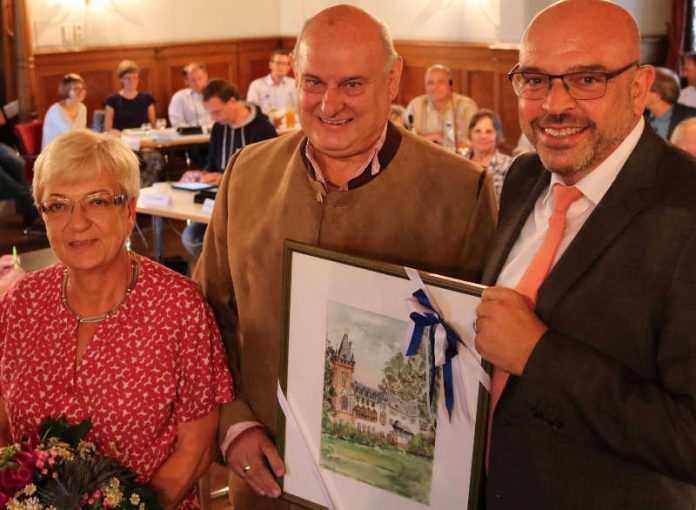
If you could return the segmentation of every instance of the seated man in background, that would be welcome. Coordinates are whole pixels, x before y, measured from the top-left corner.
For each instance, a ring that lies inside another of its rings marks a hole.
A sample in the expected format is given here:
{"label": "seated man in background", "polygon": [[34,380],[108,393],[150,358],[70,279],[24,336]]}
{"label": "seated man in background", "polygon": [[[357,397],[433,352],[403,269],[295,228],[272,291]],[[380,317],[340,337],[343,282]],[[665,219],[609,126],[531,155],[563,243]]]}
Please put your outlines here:
{"label": "seated man in background", "polygon": [[462,150],[470,144],[469,131],[469,125],[471,118],[478,108],[476,103],[471,98],[453,92],[453,82],[450,68],[444,65],[436,64],[427,69],[425,79],[426,94],[415,98],[409,103],[406,109],[406,117],[409,121],[410,127],[418,134],[452,151]]}
{"label": "seated man in background", "polygon": [[[209,146],[208,159],[205,170],[189,170],[183,174],[181,181],[200,181],[217,185],[229,160],[238,150],[247,145],[278,136],[267,116],[263,114],[258,106],[242,101],[238,89],[233,85],[221,79],[211,79],[202,90],[204,107],[215,123],[212,128]],[[200,254],[204,234],[206,228],[205,224],[192,223],[187,226],[182,234],[182,241],[188,253],[196,257]]]}
{"label": "seated man in background", "polygon": [[266,115],[272,115],[273,110],[295,110],[296,99],[295,80],[287,76],[290,70],[290,59],[287,50],[278,49],[274,51],[271,55],[269,62],[270,73],[264,77],[256,79],[250,84],[247,95],[247,101],[257,104]]}
{"label": "seated man in background", "polygon": [[655,130],[663,139],[669,140],[674,129],[682,120],[696,116],[696,109],[676,102],[679,96],[679,81],[677,75],[669,69],[661,67],[655,67],[655,80],[647,94],[646,105],[648,119]]}
{"label": "seated man in background", "polygon": [[670,140],[673,144],[689,153],[691,155],[696,157],[696,116],[683,121],[677,125],[672,134]]}
{"label": "seated man in background", "polygon": [[34,206],[29,186],[24,179],[24,161],[12,146],[16,143],[16,138],[2,110],[0,110],[0,200],[11,199],[15,201],[16,212],[22,215],[22,227],[29,227],[38,215],[38,211]]}
{"label": "seated man in background", "polygon": [[203,127],[212,125],[212,121],[203,104],[203,98],[202,91],[208,80],[208,76],[205,64],[199,63],[190,63],[183,68],[184,80],[187,87],[179,90],[173,95],[169,103],[168,112],[170,124],[174,127],[191,126],[199,126]]}
{"label": "seated man in background", "polygon": [[679,96],[678,103],[692,107],[696,107],[696,52],[689,52],[684,55],[683,60],[682,75],[687,81],[687,86],[682,89]]}

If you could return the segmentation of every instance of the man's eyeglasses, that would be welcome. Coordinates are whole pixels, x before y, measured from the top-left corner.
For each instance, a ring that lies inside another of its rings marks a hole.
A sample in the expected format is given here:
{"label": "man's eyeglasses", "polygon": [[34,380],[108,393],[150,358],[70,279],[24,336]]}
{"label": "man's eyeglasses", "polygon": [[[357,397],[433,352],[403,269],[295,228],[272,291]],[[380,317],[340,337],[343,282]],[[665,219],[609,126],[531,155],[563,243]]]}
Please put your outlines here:
{"label": "man's eyeglasses", "polygon": [[584,71],[572,72],[559,75],[551,75],[537,72],[519,71],[519,63],[508,73],[508,77],[512,84],[515,94],[523,99],[536,100],[544,99],[548,95],[553,79],[560,79],[569,95],[575,100],[589,100],[601,98],[605,94],[608,81],[620,75],[631,68],[640,66],[638,62],[633,62],[613,72],[591,71]]}
{"label": "man's eyeglasses", "polygon": [[93,217],[105,214],[114,209],[115,206],[125,203],[127,195],[123,194],[115,195],[109,192],[102,192],[87,195],[81,199],[75,200],[64,198],[51,198],[45,201],[40,204],[41,211],[50,219],[66,218],[72,214],[75,204],[80,204],[85,214],[89,215]]}

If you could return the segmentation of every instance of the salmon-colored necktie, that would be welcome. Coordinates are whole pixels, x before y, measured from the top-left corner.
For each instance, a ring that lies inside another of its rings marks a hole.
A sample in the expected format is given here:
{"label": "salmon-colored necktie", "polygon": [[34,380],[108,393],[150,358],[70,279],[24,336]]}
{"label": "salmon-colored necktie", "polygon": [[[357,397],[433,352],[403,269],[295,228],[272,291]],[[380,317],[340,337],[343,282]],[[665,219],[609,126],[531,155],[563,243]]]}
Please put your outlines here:
{"label": "salmon-colored necktie", "polygon": [[[516,290],[529,299],[532,305],[535,303],[538,289],[550,270],[563,237],[566,224],[566,214],[571,204],[582,196],[582,192],[576,188],[555,184],[553,190],[553,211],[548,222],[548,229],[540,246],[517,285]],[[509,377],[509,373],[494,367],[491,385],[491,394],[489,411],[488,434],[490,452],[490,435],[494,410],[505,386]]]}

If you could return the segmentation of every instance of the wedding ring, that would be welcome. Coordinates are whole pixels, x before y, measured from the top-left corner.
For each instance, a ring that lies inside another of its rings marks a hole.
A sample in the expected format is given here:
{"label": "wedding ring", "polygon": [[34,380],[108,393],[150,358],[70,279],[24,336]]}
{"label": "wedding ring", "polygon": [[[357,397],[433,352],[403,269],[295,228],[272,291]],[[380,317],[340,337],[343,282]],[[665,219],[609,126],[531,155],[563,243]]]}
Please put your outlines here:
{"label": "wedding ring", "polygon": [[249,465],[244,465],[242,469],[245,474],[251,471],[252,467]]}
{"label": "wedding ring", "polygon": [[478,316],[473,322],[472,324],[474,332],[478,335],[479,331],[478,330],[477,323],[479,319]]}

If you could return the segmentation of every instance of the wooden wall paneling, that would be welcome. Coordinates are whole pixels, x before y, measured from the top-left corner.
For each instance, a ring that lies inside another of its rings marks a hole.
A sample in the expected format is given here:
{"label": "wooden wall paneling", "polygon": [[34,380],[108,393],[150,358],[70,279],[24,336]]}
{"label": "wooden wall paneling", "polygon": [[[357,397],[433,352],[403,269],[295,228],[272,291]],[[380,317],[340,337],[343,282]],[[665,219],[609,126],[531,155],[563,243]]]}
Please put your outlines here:
{"label": "wooden wall paneling", "polygon": [[424,93],[424,83],[426,66],[408,65],[406,61],[404,63],[399,94],[395,101],[405,107],[411,99]]}
{"label": "wooden wall paneling", "polygon": [[255,79],[266,75],[269,71],[268,64],[270,55],[273,51],[281,46],[282,42],[280,38],[272,38],[270,39],[249,39],[241,40],[239,44],[239,75],[235,83],[239,90],[243,98],[245,98],[250,83]]}
{"label": "wooden wall paneling", "polygon": [[11,0],[0,0],[0,21],[2,24],[0,32],[0,43],[2,54],[0,58],[1,67],[0,74],[2,78],[2,94],[0,97],[3,101],[7,101],[11,98],[16,98],[17,94],[16,79],[16,60],[14,54],[14,44],[15,36],[13,4]]}
{"label": "wooden wall paneling", "polygon": [[201,42],[162,46],[157,48],[157,58],[160,68],[160,75],[163,82],[163,96],[166,100],[166,105],[173,94],[178,90],[185,87],[183,72],[183,67],[192,62],[199,62],[205,64],[210,78],[221,78],[231,81],[237,77],[238,57],[238,44],[234,41],[207,41]]}

